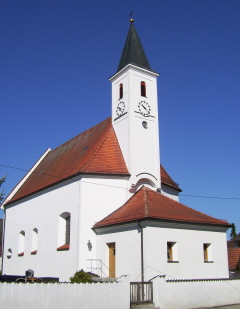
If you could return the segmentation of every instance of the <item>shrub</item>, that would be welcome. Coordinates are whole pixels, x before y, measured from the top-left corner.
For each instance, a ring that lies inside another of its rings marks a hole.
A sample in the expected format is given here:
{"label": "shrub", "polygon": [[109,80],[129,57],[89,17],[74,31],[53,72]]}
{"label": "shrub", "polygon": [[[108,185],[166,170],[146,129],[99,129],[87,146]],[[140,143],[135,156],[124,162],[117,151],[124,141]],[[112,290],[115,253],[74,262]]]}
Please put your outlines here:
{"label": "shrub", "polygon": [[70,282],[73,283],[91,283],[93,282],[89,273],[86,272],[82,269],[78,271],[74,274],[74,276],[70,278]]}

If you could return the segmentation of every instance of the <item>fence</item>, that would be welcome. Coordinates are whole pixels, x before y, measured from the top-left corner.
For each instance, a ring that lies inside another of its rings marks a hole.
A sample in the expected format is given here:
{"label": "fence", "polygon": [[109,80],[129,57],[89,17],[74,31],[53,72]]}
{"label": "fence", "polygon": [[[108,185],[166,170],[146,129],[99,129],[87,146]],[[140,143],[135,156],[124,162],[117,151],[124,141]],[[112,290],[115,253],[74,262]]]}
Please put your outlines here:
{"label": "fence", "polygon": [[130,285],[130,300],[131,304],[152,303],[153,301],[153,293],[152,282],[131,282]]}

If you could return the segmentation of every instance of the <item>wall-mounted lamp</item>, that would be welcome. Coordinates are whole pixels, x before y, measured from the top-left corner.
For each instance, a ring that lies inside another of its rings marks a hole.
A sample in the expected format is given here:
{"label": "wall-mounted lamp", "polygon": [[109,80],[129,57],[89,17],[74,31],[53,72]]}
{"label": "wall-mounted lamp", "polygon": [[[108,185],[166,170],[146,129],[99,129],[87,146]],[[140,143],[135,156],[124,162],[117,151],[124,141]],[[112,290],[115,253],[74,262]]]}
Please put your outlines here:
{"label": "wall-mounted lamp", "polygon": [[88,246],[88,250],[91,251],[92,249],[92,245],[89,239],[87,245]]}
{"label": "wall-mounted lamp", "polygon": [[9,260],[12,256],[12,249],[9,248],[7,252],[7,257]]}

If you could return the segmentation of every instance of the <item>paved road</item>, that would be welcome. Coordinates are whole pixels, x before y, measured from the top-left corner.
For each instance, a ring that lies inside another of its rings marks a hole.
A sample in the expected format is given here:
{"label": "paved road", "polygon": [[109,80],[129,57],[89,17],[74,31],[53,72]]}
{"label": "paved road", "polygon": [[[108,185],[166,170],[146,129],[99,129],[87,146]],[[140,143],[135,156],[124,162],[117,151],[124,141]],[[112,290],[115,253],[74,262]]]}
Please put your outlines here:
{"label": "paved road", "polygon": [[235,304],[237,305],[231,305],[216,307],[210,307],[200,308],[203,309],[216,309],[214,308],[219,309],[240,309],[240,304]]}

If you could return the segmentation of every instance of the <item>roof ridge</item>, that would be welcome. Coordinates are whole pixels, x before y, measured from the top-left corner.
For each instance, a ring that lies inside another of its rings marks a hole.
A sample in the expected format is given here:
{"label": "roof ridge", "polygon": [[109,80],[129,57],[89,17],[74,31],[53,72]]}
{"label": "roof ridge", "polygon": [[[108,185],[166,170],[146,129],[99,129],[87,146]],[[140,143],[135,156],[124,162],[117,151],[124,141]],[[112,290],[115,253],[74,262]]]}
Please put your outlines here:
{"label": "roof ridge", "polygon": [[109,127],[108,131],[102,141],[102,142],[99,143],[99,145],[93,153],[89,160],[88,161],[83,168],[83,171],[87,169],[87,168],[91,163],[98,153],[100,149],[110,133],[110,130],[111,132],[113,128],[111,125],[110,128]]}
{"label": "roof ridge", "polygon": [[199,213],[200,214],[206,216],[215,220],[218,220],[227,222],[227,220],[221,219],[219,219],[204,213],[193,208],[183,204],[180,202],[173,199],[172,199],[166,195],[165,195],[161,193],[165,198],[172,200],[173,203],[177,203],[180,204],[186,208],[187,208]]}
{"label": "roof ridge", "polygon": [[148,201],[148,197],[147,192],[149,191],[147,191],[145,186],[142,187],[144,194],[144,207],[145,217],[149,217],[149,210]]}

